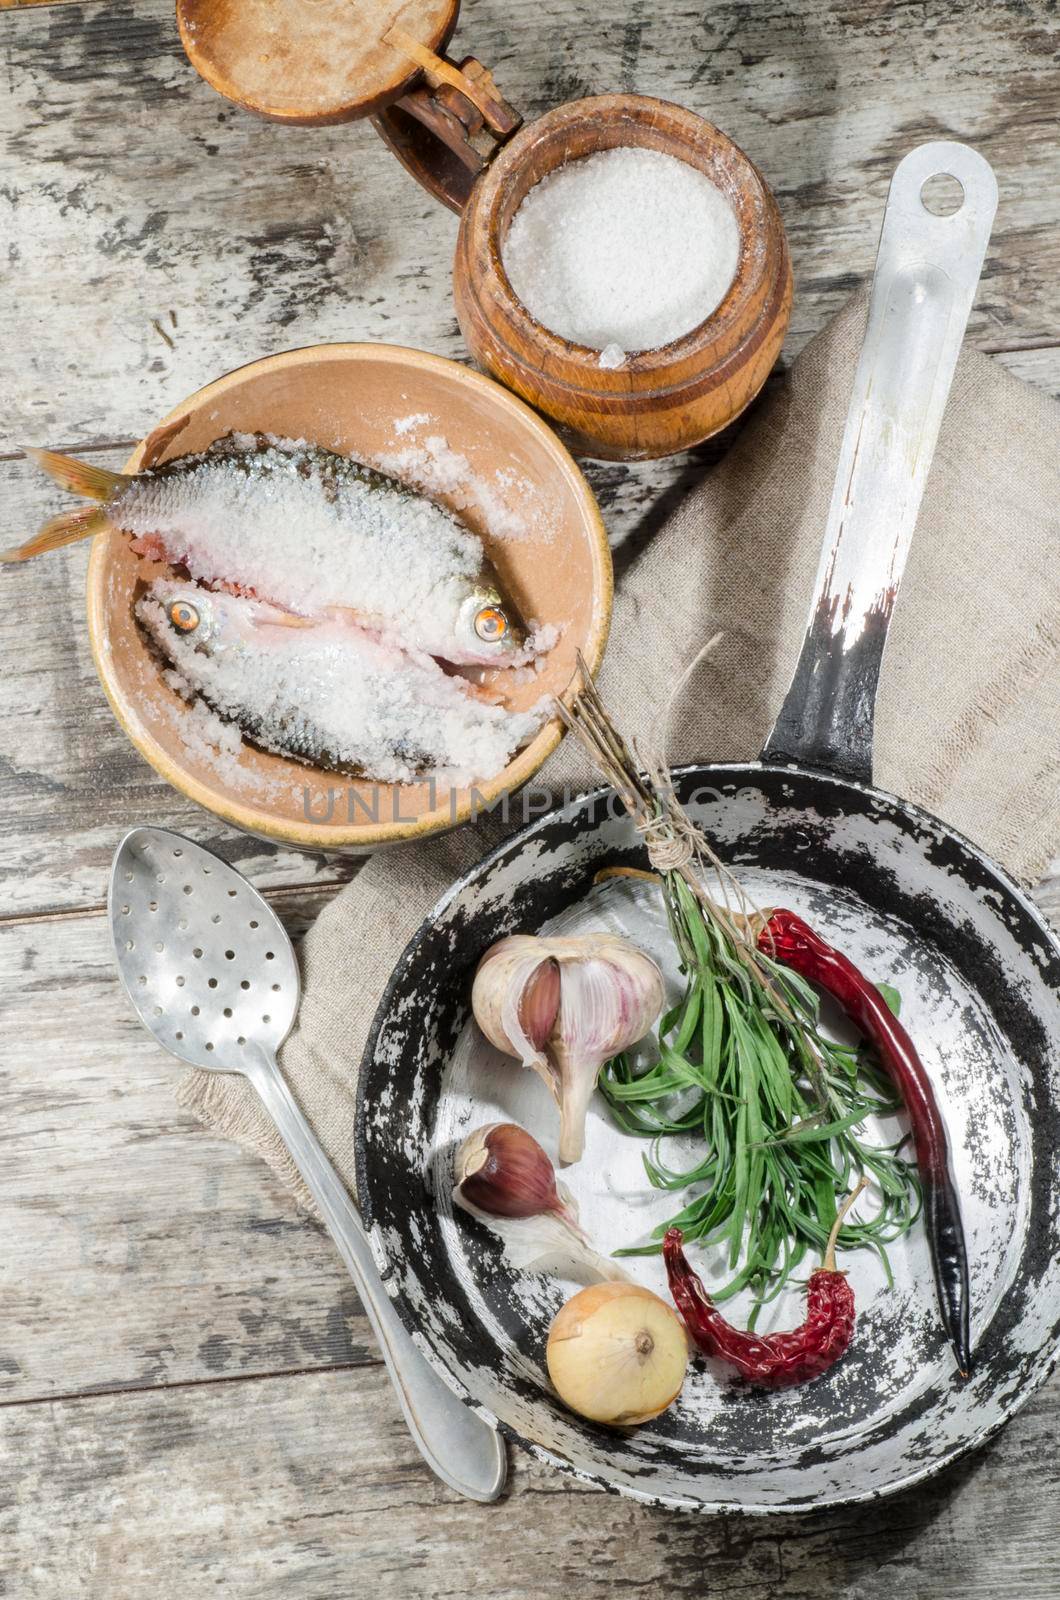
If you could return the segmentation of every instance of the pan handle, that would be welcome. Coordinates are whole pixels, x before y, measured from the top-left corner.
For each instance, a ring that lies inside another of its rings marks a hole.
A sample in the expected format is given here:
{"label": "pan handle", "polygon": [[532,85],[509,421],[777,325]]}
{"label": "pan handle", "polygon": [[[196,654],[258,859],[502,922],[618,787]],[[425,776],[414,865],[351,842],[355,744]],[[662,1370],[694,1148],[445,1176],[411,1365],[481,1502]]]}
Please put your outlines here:
{"label": "pan handle", "polygon": [[[997,185],[991,166],[974,150],[957,142],[935,141],[916,147],[901,162],[892,177],[873,279],[866,332],[854,382],[806,633],[792,682],[761,756],[769,764],[799,764],[871,784],[874,706],[887,632],[996,209]],[[937,216],[922,200],[923,185],[940,174],[956,178],[964,193],[957,211]]]}

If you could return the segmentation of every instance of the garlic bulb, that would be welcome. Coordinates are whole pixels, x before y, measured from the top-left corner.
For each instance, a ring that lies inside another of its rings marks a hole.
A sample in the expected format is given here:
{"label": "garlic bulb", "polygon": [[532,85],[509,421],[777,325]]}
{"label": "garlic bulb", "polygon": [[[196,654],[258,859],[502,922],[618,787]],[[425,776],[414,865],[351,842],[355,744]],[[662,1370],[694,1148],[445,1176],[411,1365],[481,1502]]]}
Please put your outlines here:
{"label": "garlic bulb", "polygon": [[501,1241],[509,1264],[517,1270],[543,1270],[550,1267],[595,1281],[629,1281],[624,1269],[595,1250],[579,1224],[574,1199],[556,1180],[551,1160],[537,1141],[518,1125],[495,1123],[482,1127],[468,1136],[457,1150],[454,1162],[453,1202],[483,1222]]}
{"label": "garlic bulb", "polygon": [[602,934],[577,937],[512,936],[496,943],[481,960],[473,984],[472,1009],[482,1031],[497,1048],[537,1071],[548,1085],[560,1108],[560,1161],[567,1165],[582,1155],[587,1109],[603,1063],[641,1039],[657,1018],[663,1006],[663,981],[656,963],[629,942],[615,935]]}
{"label": "garlic bulb", "polygon": [[583,1289],[562,1307],[551,1325],[546,1356],[549,1375],[562,1401],[587,1419],[614,1426],[636,1425],[657,1416],[678,1398],[688,1365],[688,1344],[684,1326],[671,1308],[654,1293],[636,1284],[611,1283]]}

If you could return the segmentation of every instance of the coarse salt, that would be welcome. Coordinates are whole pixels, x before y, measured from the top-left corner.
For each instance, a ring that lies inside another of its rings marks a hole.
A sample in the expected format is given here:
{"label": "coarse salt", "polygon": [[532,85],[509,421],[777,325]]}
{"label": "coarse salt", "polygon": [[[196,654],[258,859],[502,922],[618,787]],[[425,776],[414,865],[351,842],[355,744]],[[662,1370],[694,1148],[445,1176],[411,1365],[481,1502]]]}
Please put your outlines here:
{"label": "coarse salt", "polygon": [[432,420],[430,413],[423,412],[419,413],[412,413],[400,418],[395,419],[393,423],[393,430],[395,434],[401,436]]}
{"label": "coarse salt", "polygon": [[532,188],[519,207],[502,248],[504,266],[514,291],[538,321],[562,337],[602,352],[600,366],[621,366],[627,352],[658,348],[689,332],[717,308],[735,278],[740,252],[740,236],[734,212],[719,188],[701,171],[668,153],[625,145],[583,157],[556,169]]}
{"label": "coarse salt", "polygon": [[468,608],[480,588],[491,580],[481,539],[446,508],[401,483],[387,483],[351,459],[329,454],[303,441],[233,434],[202,455],[186,457],[178,470],[142,474],[127,481],[110,506],[113,523],[142,543],[139,552],[186,567],[193,578],[206,584],[224,582],[311,617],[339,608],[352,610],[392,641],[456,662],[500,659],[470,631]]}
{"label": "coarse salt", "polygon": [[[452,448],[446,436],[436,433],[373,457],[372,464],[382,473],[427,492],[443,496],[459,511],[477,514],[493,539],[503,542],[518,542],[534,535],[544,542],[551,542],[555,529],[544,520],[533,483],[508,468],[497,469],[491,481],[473,469],[468,457]],[[405,434],[417,423],[432,420],[419,415],[399,420],[394,426],[395,434]]]}

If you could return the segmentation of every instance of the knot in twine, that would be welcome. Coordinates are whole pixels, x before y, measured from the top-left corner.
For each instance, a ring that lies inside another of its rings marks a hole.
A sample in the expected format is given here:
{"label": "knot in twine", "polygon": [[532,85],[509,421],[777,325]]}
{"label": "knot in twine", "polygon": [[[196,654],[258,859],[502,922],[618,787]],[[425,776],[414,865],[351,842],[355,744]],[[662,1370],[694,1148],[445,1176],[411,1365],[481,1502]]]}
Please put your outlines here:
{"label": "knot in twine", "polygon": [[680,870],[689,864],[695,856],[695,843],[687,830],[675,830],[673,819],[666,817],[653,817],[636,826],[638,833],[644,838],[650,863],[660,873]]}
{"label": "knot in twine", "polygon": [[[661,816],[656,815],[636,824],[637,832],[644,838],[650,864],[657,872],[681,871],[693,861],[704,845],[703,837],[686,816],[668,801],[665,814]],[[698,665],[717,648],[724,636],[724,631],[717,631],[700,649],[686,667],[671,690],[662,718],[662,728],[666,731],[679,694]],[[672,798],[672,782],[667,764],[660,756],[645,764],[657,791]]]}

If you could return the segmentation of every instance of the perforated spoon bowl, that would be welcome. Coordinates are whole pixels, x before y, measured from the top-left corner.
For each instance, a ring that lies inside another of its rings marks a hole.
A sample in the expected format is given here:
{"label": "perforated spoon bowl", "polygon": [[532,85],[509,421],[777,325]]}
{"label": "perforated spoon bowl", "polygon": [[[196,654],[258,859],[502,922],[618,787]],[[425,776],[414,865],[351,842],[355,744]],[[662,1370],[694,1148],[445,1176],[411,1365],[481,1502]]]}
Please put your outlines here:
{"label": "perforated spoon bowl", "polygon": [[426,1361],[397,1315],[383,1285],[357,1210],[286,1084],[275,1055],[293,1025],[301,996],[298,966],[287,933],[269,905],[237,871],[207,849],[172,831],[144,826],[127,833],[114,856],[109,893],[109,919],[120,976],[144,1025],[170,1052],[196,1067],[241,1074],[250,1081],[277,1127],[352,1276],[398,1394],[409,1429],[427,1463],[445,1483],[471,1499],[489,1503],[500,1494],[506,1478],[506,1453],[497,1431],[463,1403]]}

